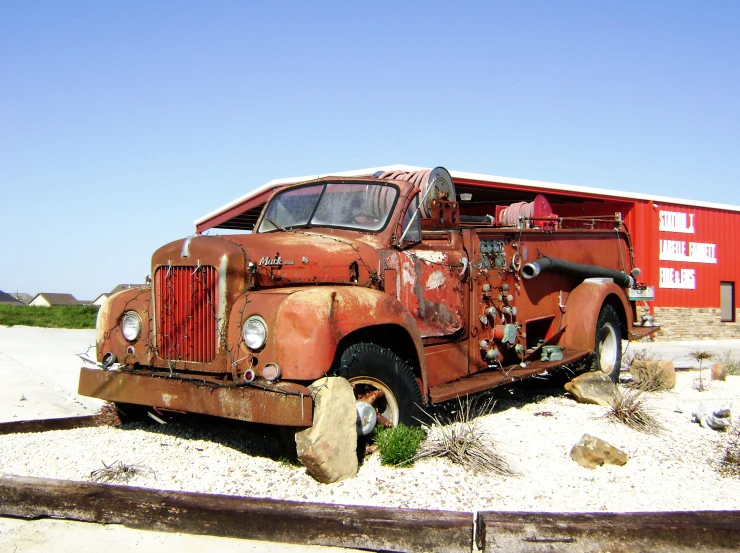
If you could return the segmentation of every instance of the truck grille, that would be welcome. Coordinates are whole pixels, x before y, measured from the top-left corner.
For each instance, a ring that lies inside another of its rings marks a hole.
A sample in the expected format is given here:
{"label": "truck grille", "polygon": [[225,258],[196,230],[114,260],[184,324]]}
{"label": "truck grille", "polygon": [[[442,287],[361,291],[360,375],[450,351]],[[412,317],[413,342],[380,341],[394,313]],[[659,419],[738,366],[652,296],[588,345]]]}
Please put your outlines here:
{"label": "truck grille", "polygon": [[216,268],[205,266],[201,267],[163,267],[158,269],[155,275],[155,291],[157,334],[157,352],[160,358],[171,360],[178,360],[200,362],[210,362],[216,357],[218,342],[218,274]]}

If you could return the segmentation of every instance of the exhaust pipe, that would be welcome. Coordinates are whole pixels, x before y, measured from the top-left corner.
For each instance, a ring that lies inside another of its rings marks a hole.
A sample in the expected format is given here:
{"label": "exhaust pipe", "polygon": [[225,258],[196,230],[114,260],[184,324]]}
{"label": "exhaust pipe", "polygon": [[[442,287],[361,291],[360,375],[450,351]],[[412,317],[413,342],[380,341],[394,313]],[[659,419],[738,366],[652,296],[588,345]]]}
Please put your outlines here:
{"label": "exhaust pipe", "polygon": [[616,270],[598,266],[575,263],[556,258],[545,257],[525,264],[521,270],[523,278],[530,279],[537,277],[543,271],[551,270],[582,278],[609,278],[613,279],[615,283],[622,287],[631,287],[634,282],[632,277],[623,272]]}

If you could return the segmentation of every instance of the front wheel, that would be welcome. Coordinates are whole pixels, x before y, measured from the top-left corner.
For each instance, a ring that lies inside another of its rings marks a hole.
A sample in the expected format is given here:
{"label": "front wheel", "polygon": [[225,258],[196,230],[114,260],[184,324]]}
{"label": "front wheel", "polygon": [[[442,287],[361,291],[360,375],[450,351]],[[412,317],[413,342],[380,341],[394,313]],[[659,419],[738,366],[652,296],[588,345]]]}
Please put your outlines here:
{"label": "front wheel", "polygon": [[396,426],[401,423],[410,426],[420,426],[418,418],[421,413],[420,407],[422,399],[418,384],[409,365],[391,351],[371,343],[360,343],[347,348],[341,356],[339,367],[335,371],[336,375],[346,378],[353,387],[356,400],[366,402],[374,407],[378,424],[385,426]]}
{"label": "front wheel", "polygon": [[618,383],[621,366],[621,326],[619,318],[616,311],[613,306],[607,304],[602,307],[597,321],[593,363],[592,370],[596,371],[600,371],[610,377],[613,382]]}

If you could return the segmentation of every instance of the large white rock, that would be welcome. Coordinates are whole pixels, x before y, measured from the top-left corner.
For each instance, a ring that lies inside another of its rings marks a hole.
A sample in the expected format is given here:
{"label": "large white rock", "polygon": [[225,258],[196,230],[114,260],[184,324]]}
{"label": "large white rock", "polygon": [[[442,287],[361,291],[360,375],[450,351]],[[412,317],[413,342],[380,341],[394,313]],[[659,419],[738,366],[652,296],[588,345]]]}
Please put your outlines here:
{"label": "large white rock", "polygon": [[315,382],[310,386],[314,403],[313,426],[296,433],[296,447],[298,458],[316,480],[323,483],[331,483],[355,476],[358,470],[356,421],[357,417],[353,390],[348,380],[340,377],[326,377]]}

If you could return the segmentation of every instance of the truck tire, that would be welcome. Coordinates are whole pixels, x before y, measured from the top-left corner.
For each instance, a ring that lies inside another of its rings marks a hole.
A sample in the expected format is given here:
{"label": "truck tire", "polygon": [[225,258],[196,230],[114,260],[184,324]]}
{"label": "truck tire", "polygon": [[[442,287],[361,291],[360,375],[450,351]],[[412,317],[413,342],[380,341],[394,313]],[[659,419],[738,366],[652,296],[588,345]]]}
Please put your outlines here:
{"label": "truck tire", "polygon": [[596,332],[592,370],[602,372],[611,378],[612,382],[618,383],[621,366],[621,328],[619,316],[613,306],[605,304],[600,311],[596,327]]}
{"label": "truck tire", "polygon": [[422,398],[418,384],[409,365],[391,351],[371,343],[360,343],[349,347],[344,351],[335,374],[349,380],[353,387],[357,401],[366,401],[375,407],[379,425],[396,426],[400,423],[410,426],[420,426],[420,422]]}

